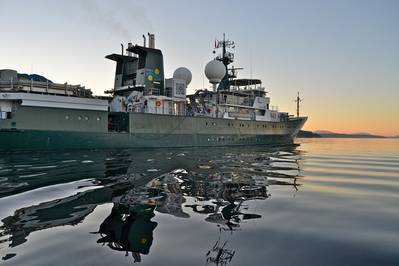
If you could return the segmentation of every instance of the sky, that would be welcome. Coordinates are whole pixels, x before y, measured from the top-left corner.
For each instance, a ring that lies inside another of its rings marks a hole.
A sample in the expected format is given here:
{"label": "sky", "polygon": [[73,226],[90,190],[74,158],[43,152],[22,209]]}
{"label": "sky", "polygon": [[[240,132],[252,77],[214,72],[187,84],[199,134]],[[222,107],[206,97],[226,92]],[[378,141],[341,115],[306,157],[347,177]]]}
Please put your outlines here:
{"label": "sky", "polygon": [[21,73],[38,73],[55,82],[85,85],[99,95],[113,86],[115,63],[103,57],[108,54],[121,52],[120,43],[133,43],[142,44],[142,34],[155,33],[156,47],[163,51],[166,78],[171,77],[175,69],[181,66],[189,68],[194,76],[189,86],[189,93],[210,85],[204,75],[204,65],[214,57],[212,53],[215,39],[221,39],[223,34],[236,43],[234,67],[244,67],[238,74],[241,78],[260,78],[271,98],[271,105],[278,106],[280,111],[295,113],[295,98],[298,90],[303,100],[300,113],[310,118],[303,129],[353,133],[366,132],[385,135],[399,135],[399,1],[381,0],[284,0],[234,1],[210,0],[198,1],[168,0],[135,1],[121,0],[108,1],[80,0],[56,1],[34,0],[30,1],[0,0],[0,69],[14,69]]}

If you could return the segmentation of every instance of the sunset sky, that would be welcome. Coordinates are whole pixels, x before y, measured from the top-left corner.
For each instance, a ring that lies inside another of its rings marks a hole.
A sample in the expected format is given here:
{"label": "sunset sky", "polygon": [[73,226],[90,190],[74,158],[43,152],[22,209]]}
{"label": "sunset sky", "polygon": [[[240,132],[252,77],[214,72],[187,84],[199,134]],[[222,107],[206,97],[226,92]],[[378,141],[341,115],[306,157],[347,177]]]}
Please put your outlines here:
{"label": "sunset sky", "polygon": [[0,0],[0,20],[1,30],[0,69],[15,69],[22,73],[35,73],[43,75],[55,82],[86,85],[99,95],[113,86],[115,63],[104,58],[105,54],[120,53],[120,43],[142,43],[142,34],[149,32],[156,34],[156,47],[163,50],[166,77],[171,77],[177,67],[184,66],[190,69],[193,75],[190,92],[209,85],[204,75],[204,66],[211,59],[215,38],[221,39],[224,32],[228,38],[236,42],[234,66],[244,68],[238,75],[242,78],[261,78],[275,106],[294,114],[296,92],[300,91],[303,100],[301,113],[310,117],[304,130],[326,130],[351,133],[364,132],[387,135],[399,135],[399,1],[338,0],[334,1],[285,0],[281,1],[163,1],[159,0],[145,1],[16,1]]}

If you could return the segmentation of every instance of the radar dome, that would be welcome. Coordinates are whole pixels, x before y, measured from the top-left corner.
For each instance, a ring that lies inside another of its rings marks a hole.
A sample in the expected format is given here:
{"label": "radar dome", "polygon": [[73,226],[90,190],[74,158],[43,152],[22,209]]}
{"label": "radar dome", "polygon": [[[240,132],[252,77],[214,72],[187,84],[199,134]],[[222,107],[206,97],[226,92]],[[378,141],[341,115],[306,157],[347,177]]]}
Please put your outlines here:
{"label": "radar dome", "polygon": [[174,79],[178,79],[185,80],[187,85],[191,82],[192,78],[192,74],[191,74],[190,70],[184,67],[179,67],[174,71],[173,76]]}
{"label": "radar dome", "polygon": [[210,83],[215,84],[220,82],[225,75],[226,73],[226,69],[224,65],[221,61],[215,60],[211,60],[213,61],[208,62],[205,68],[205,74],[208,79]]}

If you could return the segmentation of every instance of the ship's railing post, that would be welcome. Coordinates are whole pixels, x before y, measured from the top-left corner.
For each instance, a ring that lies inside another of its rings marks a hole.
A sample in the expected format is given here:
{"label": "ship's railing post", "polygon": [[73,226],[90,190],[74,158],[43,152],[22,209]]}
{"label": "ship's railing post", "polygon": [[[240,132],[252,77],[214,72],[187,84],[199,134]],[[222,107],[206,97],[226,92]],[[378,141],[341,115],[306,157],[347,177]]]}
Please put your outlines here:
{"label": "ship's railing post", "polygon": [[13,91],[13,77],[11,77],[11,88]]}
{"label": "ship's railing post", "polygon": [[32,90],[33,84],[33,80],[31,77],[30,87],[30,91],[29,92],[33,91]]}

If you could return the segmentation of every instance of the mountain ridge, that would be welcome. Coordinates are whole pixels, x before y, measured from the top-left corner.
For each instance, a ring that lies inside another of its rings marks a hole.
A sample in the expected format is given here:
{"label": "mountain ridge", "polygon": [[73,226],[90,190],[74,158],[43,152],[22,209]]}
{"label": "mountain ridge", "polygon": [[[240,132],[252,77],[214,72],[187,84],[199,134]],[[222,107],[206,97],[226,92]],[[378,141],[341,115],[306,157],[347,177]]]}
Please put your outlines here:
{"label": "mountain ridge", "polygon": [[338,133],[326,130],[322,130],[308,131],[302,130],[298,133],[298,137],[309,138],[399,138],[399,135],[395,136],[386,136],[368,133],[369,132],[351,133]]}

